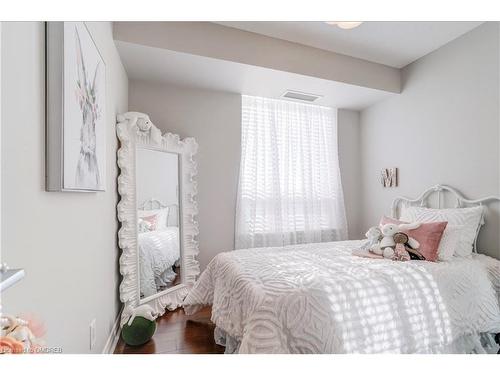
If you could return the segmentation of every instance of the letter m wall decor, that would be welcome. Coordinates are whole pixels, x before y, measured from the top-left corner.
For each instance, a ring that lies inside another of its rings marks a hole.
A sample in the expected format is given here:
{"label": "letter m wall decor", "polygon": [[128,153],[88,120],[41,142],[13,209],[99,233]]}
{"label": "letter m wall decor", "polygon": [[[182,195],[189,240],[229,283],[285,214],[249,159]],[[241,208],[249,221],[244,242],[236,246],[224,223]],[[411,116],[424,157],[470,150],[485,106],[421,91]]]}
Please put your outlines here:
{"label": "letter m wall decor", "polygon": [[395,168],[385,168],[381,170],[381,182],[383,187],[397,187],[398,185],[398,169],[394,167]]}

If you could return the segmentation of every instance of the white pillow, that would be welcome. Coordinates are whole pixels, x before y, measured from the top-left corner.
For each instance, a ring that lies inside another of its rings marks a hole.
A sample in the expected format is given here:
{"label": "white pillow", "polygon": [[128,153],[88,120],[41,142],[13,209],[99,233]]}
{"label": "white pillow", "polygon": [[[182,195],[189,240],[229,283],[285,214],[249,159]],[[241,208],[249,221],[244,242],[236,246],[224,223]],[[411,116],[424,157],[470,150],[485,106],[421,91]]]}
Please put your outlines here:
{"label": "white pillow", "polygon": [[455,255],[465,257],[471,255],[483,213],[484,207],[481,206],[466,208],[435,209],[431,208],[419,207],[411,206],[413,207],[403,207],[400,220],[412,222],[416,221],[425,222],[432,222],[447,221],[449,225],[462,225],[461,235],[455,250]]}
{"label": "white pillow", "polygon": [[167,223],[169,211],[169,207],[165,208],[152,210],[138,210],[138,218],[148,217],[149,216],[158,215],[157,222],[157,230],[163,230],[167,228]]}
{"label": "white pillow", "polygon": [[460,240],[464,226],[462,225],[447,225],[439,244],[438,251],[438,261],[447,261],[451,260],[455,252],[457,246]]}

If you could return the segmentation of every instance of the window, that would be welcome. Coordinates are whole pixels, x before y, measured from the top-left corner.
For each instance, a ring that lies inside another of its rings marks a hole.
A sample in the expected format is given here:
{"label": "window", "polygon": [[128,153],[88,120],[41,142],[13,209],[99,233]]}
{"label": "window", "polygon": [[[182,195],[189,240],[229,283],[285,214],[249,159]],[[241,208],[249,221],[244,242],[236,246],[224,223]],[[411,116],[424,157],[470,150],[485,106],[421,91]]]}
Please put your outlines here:
{"label": "window", "polygon": [[242,96],[242,147],[236,218],[236,248],[243,248],[341,240],[347,238],[347,228],[338,160],[336,110],[331,108],[288,101],[248,96]]}

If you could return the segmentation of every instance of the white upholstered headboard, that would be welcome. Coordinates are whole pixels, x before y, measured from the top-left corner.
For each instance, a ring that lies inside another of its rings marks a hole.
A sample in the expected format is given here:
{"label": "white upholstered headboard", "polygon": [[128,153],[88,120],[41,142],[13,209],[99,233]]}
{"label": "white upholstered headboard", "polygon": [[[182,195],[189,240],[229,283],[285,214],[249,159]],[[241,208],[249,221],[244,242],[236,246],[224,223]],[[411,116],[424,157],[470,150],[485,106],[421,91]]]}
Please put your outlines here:
{"label": "white upholstered headboard", "polygon": [[[500,202],[500,197],[494,196],[490,196],[473,200],[467,199],[456,189],[446,185],[436,185],[424,191],[417,199],[412,199],[405,197],[398,197],[393,200],[391,213],[393,218],[399,218],[402,206],[410,207],[409,206],[431,207],[430,200],[431,196],[436,196],[437,201],[433,206],[437,208],[453,208],[446,204],[448,202],[445,198],[445,194],[451,196],[455,208],[478,206],[484,206],[488,203],[495,201]],[[484,217],[485,213],[484,211],[478,229],[478,233],[484,222]],[[477,252],[477,234],[476,236],[476,243],[474,243],[474,251]]]}

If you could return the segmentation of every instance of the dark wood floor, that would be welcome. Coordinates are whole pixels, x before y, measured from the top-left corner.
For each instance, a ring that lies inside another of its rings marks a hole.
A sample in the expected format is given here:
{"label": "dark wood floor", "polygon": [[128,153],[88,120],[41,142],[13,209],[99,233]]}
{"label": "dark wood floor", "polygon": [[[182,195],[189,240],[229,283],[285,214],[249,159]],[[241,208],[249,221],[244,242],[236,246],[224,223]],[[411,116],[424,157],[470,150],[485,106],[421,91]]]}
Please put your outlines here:
{"label": "dark wood floor", "polygon": [[115,350],[115,354],[158,354],[162,353],[179,354],[212,354],[224,352],[224,347],[215,344],[213,334],[215,326],[210,320],[211,314],[211,310],[209,306],[199,312],[191,316],[186,316],[183,309],[179,309],[172,312],[168,312],[157,320],[157,329],[155,334],[149,342],[141,346],[137,347],[129,346],[120,338]]}

